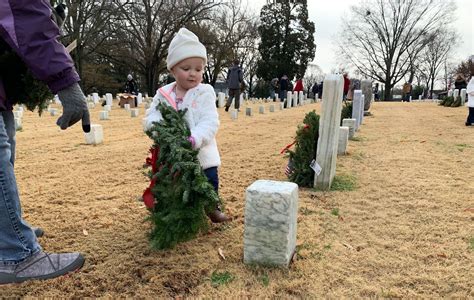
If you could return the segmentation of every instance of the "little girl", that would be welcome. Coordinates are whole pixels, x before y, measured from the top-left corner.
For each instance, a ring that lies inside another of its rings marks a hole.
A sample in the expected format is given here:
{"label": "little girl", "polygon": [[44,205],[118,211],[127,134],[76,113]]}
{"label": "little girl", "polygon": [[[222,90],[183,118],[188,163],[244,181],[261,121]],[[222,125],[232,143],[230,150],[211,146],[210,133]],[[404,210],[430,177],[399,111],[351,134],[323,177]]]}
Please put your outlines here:
{"label": "little girl", "polygon": [[[153,122],[159,122],[162,118],[161,112],[156,108],[159,103],[167,103],[177,110],[188,109],[185,115],[185,119],[191,131],[190,141],[194,149],[199,149],[198,159],[209,181],[217,192],[219,184],[218,175],[218,168],[221,164],[220,157],[215,137],[219,126],[218,114],[215,103],[216,96],[213,87],[207,84],[201,84],[204,68],[207,63],[207,51],[196,35],[185,28],[181,28],[171,42],[168,50],[167,63],[167,68],[176,80],[176,81],[159,89],[153,99],[153,103],[146,113],[146,129],[150,128]],[[219,223],[231,220],[217,207],[215,211],[208,215],[212,222]]]}

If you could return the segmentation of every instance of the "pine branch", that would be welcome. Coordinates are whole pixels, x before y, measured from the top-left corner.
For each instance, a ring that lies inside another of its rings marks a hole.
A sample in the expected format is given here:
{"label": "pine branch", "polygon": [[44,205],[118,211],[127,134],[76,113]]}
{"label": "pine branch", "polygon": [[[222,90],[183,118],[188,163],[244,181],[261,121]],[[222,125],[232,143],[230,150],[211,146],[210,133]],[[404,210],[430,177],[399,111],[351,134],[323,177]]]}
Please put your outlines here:
{"label": "pine branch", "polygon": [[157,181],[151,191],[155,199],[155,205],[149,218],[153,224],[153,228],[150,234],[150,238],[152,246],[159,249],[173,248],[176,244],[194,238],[201,232],[207,230],[208,224],[206,213],[214,210],[219,202],[219,197],[203,172],[197,157],[198,151],[192,149],[191,143],[187,139],[190,135],[190,131],[186,124],[184,117],[186,110],[176,111],[171,106],[160,103],[158,106],[163,118],[159,123],[154,123],[152,127],[146,134],[153,140],[154,147],[159,147],[160,152],[156,162],[157,172],[150,177]]}

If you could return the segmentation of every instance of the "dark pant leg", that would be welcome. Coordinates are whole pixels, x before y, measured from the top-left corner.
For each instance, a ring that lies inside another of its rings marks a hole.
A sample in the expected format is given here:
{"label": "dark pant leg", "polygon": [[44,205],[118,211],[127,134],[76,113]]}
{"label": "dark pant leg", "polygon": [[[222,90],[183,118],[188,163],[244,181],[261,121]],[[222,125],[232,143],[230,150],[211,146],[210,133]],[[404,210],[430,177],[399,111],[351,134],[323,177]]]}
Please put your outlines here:
{"label": "dark pant leg", "polygon": [[209,182],[210,183],[212,184],[216,192],[218,193],[219,186],[218,169],[217,167],[212,167],[204,170],[204,172]]}
{"label": "dark pant leg", "polygon": [[240,107],[240,89],[236,89],[235,92],[235,99],[234,106],[236,110],[237,108],[237,111]]}
{"label": "dark pant leg", "polygon": [[472,124],[470,125],[474,124],[474,107],[469,107],[469,113],[466,121],[466,125]]}
{"label": "dark pant leg", "polygon": [[228,93],[228,97],[229,96],[227,100],[226,107],[229,108],[231,106],[233,98],[235,97],[235,90],[233,89],[229,89]]}

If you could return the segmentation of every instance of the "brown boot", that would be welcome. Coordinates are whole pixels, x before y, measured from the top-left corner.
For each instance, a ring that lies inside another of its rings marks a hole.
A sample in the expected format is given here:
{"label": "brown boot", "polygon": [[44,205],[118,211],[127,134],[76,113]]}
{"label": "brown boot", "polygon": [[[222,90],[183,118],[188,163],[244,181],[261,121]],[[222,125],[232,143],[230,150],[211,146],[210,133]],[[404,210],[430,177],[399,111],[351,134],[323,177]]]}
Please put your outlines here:
{"label": "brown boot", "polygon": [[226,222],[231,221],[231,218],[226,216],[219,208],[216,208],[215,210],[207,215],[212,222],[215,223],[222,223]]}

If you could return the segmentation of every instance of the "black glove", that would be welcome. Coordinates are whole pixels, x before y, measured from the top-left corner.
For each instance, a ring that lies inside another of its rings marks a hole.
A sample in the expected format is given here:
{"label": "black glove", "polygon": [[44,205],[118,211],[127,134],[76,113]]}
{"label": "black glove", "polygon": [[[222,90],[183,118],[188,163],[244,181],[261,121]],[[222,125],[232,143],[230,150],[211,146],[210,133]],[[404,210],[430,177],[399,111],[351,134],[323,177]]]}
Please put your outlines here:
{"label": "black glove", "polygon": [[77,122],[82,119],[82,127],[84,132],[90,132],[90,117],[85,97],[78,83],[74,83],[74,84],[58,92],[58,95],[63,107],[63,113],[56,122],[59,127],[64,130],[71,126]]}

